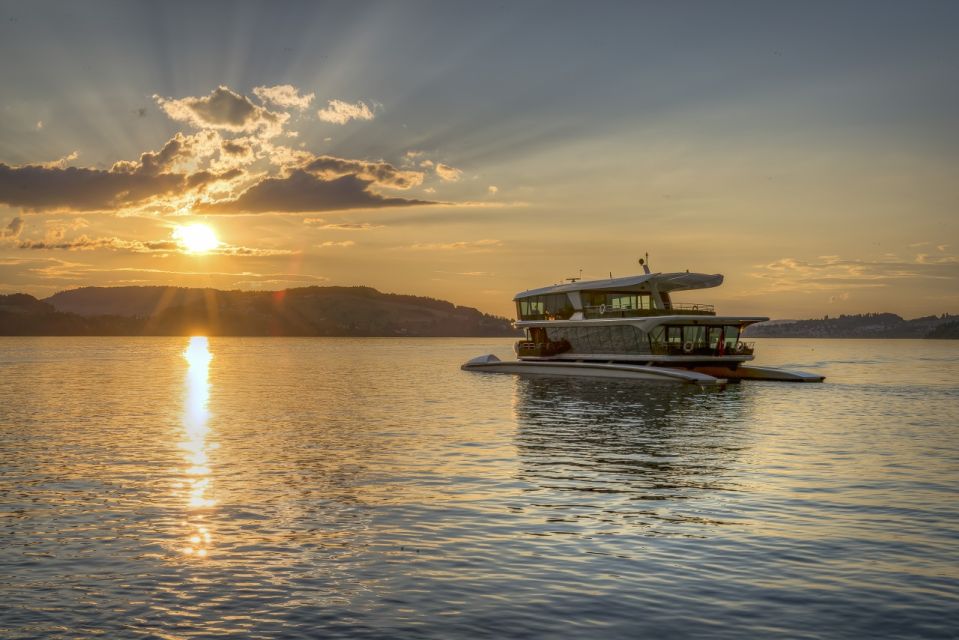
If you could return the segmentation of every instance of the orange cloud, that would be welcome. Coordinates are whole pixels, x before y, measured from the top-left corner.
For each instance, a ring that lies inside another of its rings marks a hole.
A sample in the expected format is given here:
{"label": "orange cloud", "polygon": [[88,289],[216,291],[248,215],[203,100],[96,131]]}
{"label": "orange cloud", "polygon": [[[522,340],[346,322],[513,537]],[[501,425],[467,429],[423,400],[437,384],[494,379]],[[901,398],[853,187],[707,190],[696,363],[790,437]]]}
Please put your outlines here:
{"label": "orange cloud", "polygon": [[221,85],[206,97],[187,97],[179,99],[165,98],[155,95],[154,98],[167,115],[175,120],[186,122],[200,128],[220,129],[237,132],[250,132],[261,130],[268,135],[277,135],[281,130],[283,125],[289,118],[289,114],[273,112],[256,105],[247,98],[234,92],[227,87]]}
{"label": "orange cloud", "polygon": [[326,180],[298,168],[284,177],[262,179],[234,199],[199,205],[198,210],[211,213],[315,212],[365,208],[374,208],[433,204],[433,202],[398,198],[386,198],[367,189],[374,182],[349,174],[330,180]]}
{"label": "orange cloud", "polygon": [[442,163],[440,163],[435,166],[435,173],[444,181],[458,181],[462,175],[462,170],[453,167]]}
{"label": "orange cloud", "polygon": [[280,107],[291,108],[296,108],[302,110],[308,108],[315,95],[312,93],[301,95],[298,89],[292,85],[288,84],[284,85],[278,85],[270,87],[260,86],[254,88],[253,93],[264,102],[268,102]]}
{"label": "orange cloud", "polygon": [[351,120],[371,120],[375,117],[372,110],[364,101],[359,101],[355,103],[350,103],[336,99],[332,99],[327,101],[327,107],[317,112],[319,119],[325,122],[342,125],[346,124]]}
{"label": "orange cloud", "polygon": [[406,189],[422,184],[423,176],[422,172],[400,170],[387,162],[372,162],[339,158],[331,156],[319,156],[302,166],[304,170],[314,173],[327,179],[349,175],[354,175],[362,179],[372,181],[378,186],[400,189]]}

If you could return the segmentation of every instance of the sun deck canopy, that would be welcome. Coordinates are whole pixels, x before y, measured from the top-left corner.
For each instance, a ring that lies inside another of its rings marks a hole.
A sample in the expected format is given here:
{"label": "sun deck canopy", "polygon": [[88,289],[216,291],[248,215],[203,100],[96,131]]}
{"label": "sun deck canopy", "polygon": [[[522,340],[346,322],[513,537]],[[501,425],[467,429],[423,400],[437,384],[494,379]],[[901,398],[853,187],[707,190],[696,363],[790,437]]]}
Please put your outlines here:
{"label": "sun deck canopy", "polygon": [[680,272],[678,273],[653,273],[627,277],[588,281],[579,281],[571,283],[550,286],[518,293],[513,299],[516,301],[535,296],[585,291],[596,291],[647,292],[654,286],[661,292],[710,288],[721,285],[724,277],[720,274],[708,274]]}

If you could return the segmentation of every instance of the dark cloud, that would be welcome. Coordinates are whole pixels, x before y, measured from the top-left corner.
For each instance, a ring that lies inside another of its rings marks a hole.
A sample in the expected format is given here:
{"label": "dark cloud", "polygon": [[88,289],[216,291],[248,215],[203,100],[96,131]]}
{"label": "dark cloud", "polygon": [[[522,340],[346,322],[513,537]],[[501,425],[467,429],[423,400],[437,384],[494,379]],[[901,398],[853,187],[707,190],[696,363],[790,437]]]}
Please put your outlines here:
{"label": "dark cloud", "polygon": [[167,142],[159,152],[146,152],[141,154],[139,162],[123,161],[116,162],[111,170],[118,173],[129,173],[154,176],[164,172],[171,167],[176,160],[188,157],[193,154],[184,145],[182,135],[178,133],[174,138]]}
{"label": "dark cloud", "polygon": [[233,140],[225,140],[222,144],[222,151],[229,155],[240,156],[251,155],[253,152],[252,146],[248,144],[244,144]]}
{"label": "dark cloud", "polygon": [[234,169],[220,173],[204,170],[191,174],[169,173],[153,173],[155,166],[144,170],[131,169],[126,165],[120,170],[104,170],[72,167],[58,168],[28,165],[14,168],[0,162],[0,203],[33,211],[54,210],[95,211],[130,207],[160,196],[177,195],[204,187],[219,180],[230,180],[240,175],[243,171]]}
{"label": "dark cloud", "polygon": [[[143,152],[137,160],[118,160],[109,170],[66,166],[77,157],[76,152],[52,163],[15,166],[0,163],[0,203],[33,211],[70,210],[74,211],[149,210],[160,212],[187,207],[213,212],[307,212],[436,204],[430,201],[386,197],[376,192],[386,188],[404,190],[422,185],[425,173],[411,168],[399,168],[382,160],[366,161],[315,154],[271,143],[267,138],[279,133],[290,114],[273,112],[222,85],[207,96],[172,99],[155,97],[165,112],[175,119],[190,122],[202,129],[191,134],[177,133],[158,150]],[[310,96],[301,96],[295,87],[283,85],[275,87],[258,87],[258,97],[273,104],[296,106],[297,101],[307,101]],[[251,164],[268,162],[279,168],[278,173],[247,173]],[[241,137],[226,138],[223,130],[247,132]],[[219,192],[207,188],[216,182],[226,183]],[[58,238],[48,237],[45,242],[57,242]]]}
{"label": "dark cloud", "polygon": [[179,132],[172,138],[157,152],[150,151],[142,153],[138,162],[124,161],[115,162],[111,169],[113,173],[131,173],[152,176],[173,171],[177,162],[198,158],[203,158],[211,155],[219,150],[221,142],[220,135],[212,131],[205,131],[192,135],[185,135]]}
{"label": "dark cloud", "polygon": [[251,132],[260,128],[273,133],[279,133],[284,122],[289,118],[289,114],[272,112],[251,102],[248,98],[234,92],[225,86],[220,86],[209,95],[204,97],[188,97],[180,99],[165,98],[158,96],[153,96],[162,109],[173,119],[190,123],[198,127]]}
{"label": "dark cloud", "polygon": [[[161,253],[180,252],[184,249],[179,243],[173,240],[146,241],[136,240],[126,240],[115,237],[92,238],[83,235],[73,240],[67,241],[23,241],[18,244],[19,249],[49,250],[88,251],[104,249],[137,253]],[[249,257],[265,257],[281,255],[292,255],[295,251],[284,249],[266,249],[241,246],[224,245],[208,252],[212,254]]]}
{"label": "dark cloud", "polygon": [[116,237],[90,238],[84,235],[74,240],[62,242],[26,241],[19,243],[19,249],[55,249],[76,251],[81,250],[109,249],[124,250],[141,253],[172,251],[176,251],[180,248],[178,243],[174,241],[152,241],[124,240]]}
{"label": "dark cloud", "polygon": [[231,180],[245,174],[243,169],[235,168],[222,172],[215,172],[207,170],[203,170],[193,173],[186,177],[186,184],[189,189],[198,189],[214,182]]}
{"label": "dark cloud", "polygon": [[148,175],[136,173],[124,173],[85,168],[51,168],[32,165],[13,167],[0,163],[0,202],[12,206],[18,206],[28,210],[45,210],[66,209],[82,211],[102,210],[128,206],[142,202],[154,196],[177,193],[183,190],[185,177],[179,174]]}
{"label": "dark cloud", "polygon": [[421,184],[423,180],[423,172],[401,170],[386,162],[370,162],[358,160],[353,160],[324,155],[317,157],[303,166],[304,170],[329,178],[350,175],[355,175],[363,179],[374,182],[379,186],[401,189],[407,189]]}
{"label": "dark cloud", "polygon": [[0,238],[18,238],[24,227],[24,220],[18,216],[13,218],[5,229],[0,230]]}
{"label": "dark cloud", "polygon": [[189,174],[174,171],[181,162],[205,158],[220,151],[222,141],[216,132],[208,131],[190,135],[177,134],[158,151],[143,152],[138,161],[118,161],[108,170],[65,166],[63,161],[41,165],[27,165],[15,167],[0,163],[0,203],[35,211],[52,210],[97,211],[135,206],[157,197],[179,195],[202,188],[214,182],[234,179],[243,173],[241,169],[235,168],[219,172],[206,169]]}
{"label": "dark cloud", "polygon": [[351,174],[331,180],[324,180],[309,172],[298,169],[283,178],[267,178],[249,188],[235,200],[225,201],[199,207],[201,211],[216,213],[310,212],[434,204],[433,202],[399,198],[387,198],[367,190],[373,181],[363,179]]}

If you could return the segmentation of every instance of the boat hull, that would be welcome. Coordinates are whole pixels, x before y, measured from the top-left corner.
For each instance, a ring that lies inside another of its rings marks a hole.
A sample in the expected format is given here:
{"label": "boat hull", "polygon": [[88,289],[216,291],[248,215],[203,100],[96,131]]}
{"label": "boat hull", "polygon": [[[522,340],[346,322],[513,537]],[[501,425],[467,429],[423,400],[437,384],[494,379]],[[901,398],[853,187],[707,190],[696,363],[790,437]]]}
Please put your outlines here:
{"label": "boat hull", "polygon": [[673,383],[692,384],[707,387],[723,387],[728,383],[725,379],[694,371],[629,364],[586,362],[528,360],[502,361],[493,354],[476,357],[461,366],[462,370],[495,373],[574,377],[613,378]]}
{"label": "boat hull", "polygon": [[696,371],[712,376],[725,378],[731,381],[748,380],[810,383],[822,383],[826,376],[807,372],[752,366],[739,366],[734,369],[726,367],[710,367],[696,367]]}

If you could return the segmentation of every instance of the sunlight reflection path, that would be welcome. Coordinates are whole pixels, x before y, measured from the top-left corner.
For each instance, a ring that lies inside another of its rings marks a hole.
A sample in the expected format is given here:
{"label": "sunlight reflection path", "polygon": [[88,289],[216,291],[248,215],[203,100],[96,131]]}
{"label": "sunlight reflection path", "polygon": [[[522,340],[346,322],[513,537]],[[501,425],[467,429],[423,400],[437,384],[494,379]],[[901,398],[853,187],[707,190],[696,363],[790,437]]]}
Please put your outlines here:
{"label": "sunlight reflection path", "polygon": [[181,550],[187,556],[206,557],[212,547],[212,537],[206,518],[208,511],[216,505],[215,500],[209,497],[212,487],[212,476],[209,464],[209,452],[217,447],[208,441],[209,430],[208,425],[209,414],[208,405],[210,392],[209,365],[212,358],[206,337],[191,337],[188,345],[183,354],[188,363],[183,421],[185,439],[178,444],[185,452],[186,466],[183,471],[183,480],[179,487],[185,501],[187,510],[187,544]]}

